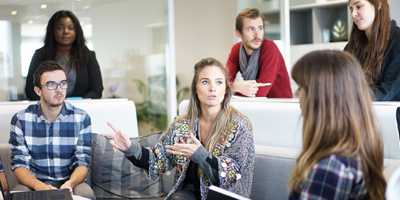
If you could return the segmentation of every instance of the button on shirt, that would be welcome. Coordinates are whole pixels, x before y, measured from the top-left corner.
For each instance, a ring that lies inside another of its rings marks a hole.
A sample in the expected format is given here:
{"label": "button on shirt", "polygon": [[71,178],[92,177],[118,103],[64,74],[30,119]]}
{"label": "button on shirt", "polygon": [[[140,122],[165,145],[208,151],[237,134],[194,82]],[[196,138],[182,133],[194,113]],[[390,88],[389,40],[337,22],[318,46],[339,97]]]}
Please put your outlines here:
{"label": "button on shirt", "polygon": [[69,179],[74,169],[79,166],[83,166],[90,167],[91,144],[92,136],[90,116],[84,111],[75,107],[68,102],[64,102],[60,115],[51,123],[45,119],[42,113],[40,102],[30,106],[26,109],[19,112],[14,115],[11,121],[9,146],[10,145],[12,155],[11,160],[12,170],[20,167],[24,167],[28,169],[41,181],[60,181]]}

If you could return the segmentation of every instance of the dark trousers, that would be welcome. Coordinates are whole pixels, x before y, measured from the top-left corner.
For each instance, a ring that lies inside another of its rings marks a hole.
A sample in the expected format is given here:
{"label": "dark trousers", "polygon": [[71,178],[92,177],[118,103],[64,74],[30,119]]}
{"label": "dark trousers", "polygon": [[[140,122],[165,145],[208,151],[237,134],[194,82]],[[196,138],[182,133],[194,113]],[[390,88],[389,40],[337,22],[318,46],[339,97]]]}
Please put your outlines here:
{"label": "dark trousers", "polygon": [[179,188],[167,199],[169,200],[200,200],[201,198],[201,196],[199,188],[191,184],[183,183],[185,184],[181,184]]}
{"label": "dark trousers", "polygon": [[169,197],[168,200],[200,200],[200,197],[196,196],[194,193],[194,192],[188,190],[180,189],[182,190],[178,190]]}

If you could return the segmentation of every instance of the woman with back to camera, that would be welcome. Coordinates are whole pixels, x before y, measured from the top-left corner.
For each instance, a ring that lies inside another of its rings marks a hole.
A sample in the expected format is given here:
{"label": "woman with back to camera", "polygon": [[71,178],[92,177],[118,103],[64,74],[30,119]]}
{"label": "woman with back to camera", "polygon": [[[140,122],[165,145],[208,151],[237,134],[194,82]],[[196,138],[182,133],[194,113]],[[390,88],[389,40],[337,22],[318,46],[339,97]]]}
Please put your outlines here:
{"label": "woman with back to camera", "polygon": [[94,52],[89,50],[86,45],[82,29],[79,21],[73,13],[69,11],[62,10],[55,13],[50,19],[48,23],[43,48],[37,49],[33,57],[29,69],[26,81],[25,92],[29,100],[39,100],[39,98],[34,91],[33,74],[41,62],[48,60],[54,60],[60,64],[64,69],[66,73],[69,86],[67,90],[66,97],[101,98],[103,89],[102,77],[98,63]]}
{"label": "woman with back to camera", "polygon": [[382,172],[383,168],[383,145],[381,133],[372,108],[372,95],[359,63],[351,54],[345,52],[325,50],[312,52],[301,58],[294,66],[292,70],[292,76],[299,87],[295,95],[299,97],[301,111],[303,119],[303,146],[295,168],[292,172],[288,186],[290,196],[289,199],[384,199],[386,182]]}
{"label": "woman with back to camera", "polygon": [[189,200],[206,199],[209,185],[215,185],[246,197],[250,196],[255,158],[252,126],[247,117],[229,105],[232,93],[224,66],[217,60],[213,58],[205,58],[195,64],[194,77],[192,82],[187,113],[177,117],[167,130],[163,134],[156,145],[151,148],[143,148],[137,143],[131,142],[128,137],[111,124],[109,124],[116,134],[107,133],[101,135],[113,138],[110,142],[113,147],[123,151],[128,159],[135,165],[147,170],[148,178],[154,179],[176,167],[176,174],[173,188],[165,198],[171,200]]}
{"label": "woman with back to camera", "polygon": [[367,81],[374,91],[376,101],[400,101],[400,29],[396,24],[396,20],[391,20],[390,15],[388,0],[349,0],[349,5],[354,23],[353,24],[348,44],[345,49],[356,57],[361,63]]}

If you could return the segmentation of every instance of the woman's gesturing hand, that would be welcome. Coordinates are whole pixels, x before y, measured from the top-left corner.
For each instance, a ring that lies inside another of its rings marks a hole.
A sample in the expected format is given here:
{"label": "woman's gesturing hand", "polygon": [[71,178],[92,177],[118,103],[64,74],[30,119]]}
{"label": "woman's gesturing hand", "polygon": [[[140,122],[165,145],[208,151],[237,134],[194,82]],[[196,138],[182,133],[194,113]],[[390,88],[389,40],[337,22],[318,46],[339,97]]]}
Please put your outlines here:
{"label": "woman's gesturing hand", "polygon": [[100,135],[107,137],[112,138],[112,140],[110,140],[110,143],[113,147],[114,152],[116,152],[116,149],[119,149],[121,151],[125,151],[130,148],[131,144],[131,142],[129,138],[120,130],[115,127],[114,125],[109,122],[106,123],[112,128],[115,133],[116,134],[110,133],[103,133]]}
{"label": "woman's gesturing hand", "polygon": [[167,152],[172,154],[174,155],[178,155],[183,156],[187,158],[190,158],[198,148],[202,145],[200,141],[191,133],[190,132],[190,137],[193,142],[192,144],[175,144],[172,146],[168,145],[166,146],[167,150]]}

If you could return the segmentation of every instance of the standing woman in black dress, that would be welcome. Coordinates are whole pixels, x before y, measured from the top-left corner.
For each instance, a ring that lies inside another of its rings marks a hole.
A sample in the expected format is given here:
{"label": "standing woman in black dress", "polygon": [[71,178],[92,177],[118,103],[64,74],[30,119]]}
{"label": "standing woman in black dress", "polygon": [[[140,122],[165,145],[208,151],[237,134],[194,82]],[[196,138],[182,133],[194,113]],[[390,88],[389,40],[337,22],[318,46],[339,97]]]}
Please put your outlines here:
{"label": "standing woman in black dress", "polygon": [[86,45],[85,40],[80,22],[73,13],[69,11],[62,10],[55,13],[50,19],[48,23],[43,47],[36,50],[31,61],[26,81],[25,92],[29,100],[39,100],[39,98],[34,91],[33,74],[41,62],[48,60],[53,60],[59,63],[64,69],[66,73],[69,86],[67,89],[66,97],[98,98],[102,97],[103,86],[101,72],[94,52],[89,50]]}

